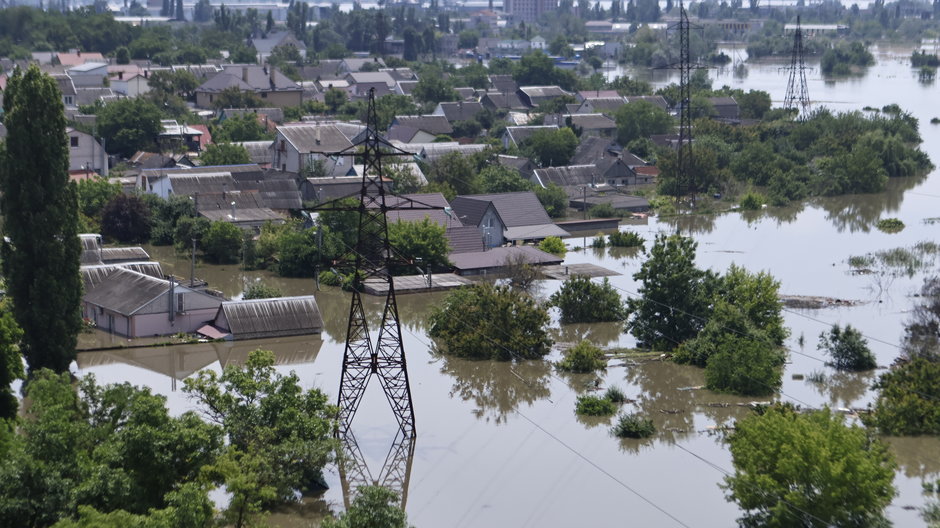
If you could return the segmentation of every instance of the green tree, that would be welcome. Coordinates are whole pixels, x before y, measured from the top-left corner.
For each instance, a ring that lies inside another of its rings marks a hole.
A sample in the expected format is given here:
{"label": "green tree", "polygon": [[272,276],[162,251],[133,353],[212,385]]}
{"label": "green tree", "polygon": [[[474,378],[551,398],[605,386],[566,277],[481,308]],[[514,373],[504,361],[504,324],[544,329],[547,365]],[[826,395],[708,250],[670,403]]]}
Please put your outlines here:
{"label": "green tree", "polygon": [[342,106],[347,102],[348,98],[346,92],[335,88],[330,87],[324,94],[324,102],[330,111],[332,113],[336,113],[339,109]]}
{"label": "green tree", "polygon": [[697,244],[693,239],[676,235],[667,236],[660,233],[656,238],[649,257],[632,277],[643,284],[639,289],[639,297],[628,300],[629,330],[637,339],[641,345],[656,350],[671,350],[684,341],[696,336],[703,325],[710,300],[710,274],[696,268],[694,262]]}
{"label": "green tree", "polygon": [[124,65],[129,64],[130,60],[130,56],[129,51],[127,47],[122,46],[117,49],[115,53],[115,59],[116,63],[120,65]]}
{"label": "green tree", "polygon": [[559,308],[561,315],[561,323],[585,323],[619,321],[623,320],[626,314],[624,305],[619,294],[606,278],[600,283],[592,282],[587,276],[576,275],[565,281],[560,289],[551,295],[549,301],[550,305]]}
{"label": "green tree", "polygon": [[233,263],[238,262],[242,239],[242,232],[238,227],[231,223],[222,221],[212,222],[201,242],[201,246],[205,256],[211,262],[220,264]]}
{"label": "green tree", "polygon": [[772,394],[780,388],[782,381],[783,354],[775,347],[762,339],[763,335],[742,336],[737,334],[727,335],[716,344],[714,352],[708,356],[705,371],[706,387],[717,392],[726,392],[746,396],[764,396]]}
{"label": "green tree", "polygon": [[568,197],[563,188],[552,183],[545,187],[536,187],[535,190],[536,195],[550,217],[557,218],[566,216],[569,202]]}
{"label": "green tree", "polygon": [[162,131],[160,110],[149,100],[142,98],[130,98],[114,101],[104,106],[97,113],[97,126],[99,134],[105,139],[108,151],[128,158],[138,151],[152,149],[155,145],[157,137]]}
{"label": "green tree", "polygon": [[567,165],[578,145],[578,139],[572,130],[566,126],[556,130],[543,129],[535,132],[524,142],[523,149],[527,155],[542,166],[550,167]]}
{"label": "green tree", "polygon": [[197,483],[190,482],[180,485],[178,490],[171,491],[165,495],[166,508],[152,509],[146,514],[138,514],[130,513],[125,510],[115,510],[104,514],[91,506],[78,505],[78,519],[64,519],[54,524],[52,528],[125,528],[129,527],[154,528],[203,528],[209,525],[214,518],[213,505],[204,486]]}
{"label": "green tree", "polygon": [[204,152],[200,154],[200,158],[205,166],[228,165],[247,164],[251,162],[250,156],[247,150],[244,146],[230,143],[214,143],[207,146]]}
{"label": "green tree", "polygon": [[566,247],[563,241],[559,237],[553,236],[548,236],[539,243],[538,247],[540,250],[563,258],[566,252]]}
{"label": "green tree", "polygon": [[746,513],[741,521],[744,526],[799,526],[817,528],[832,526],[856,527],[869,526],[883,517],[883,511],[896,492],[893,484],[895,464],[886,445],[859,426],[846,426],[841,415],[832,413],[828,408],[818,412],[800,413],[786,406],[776,405],[738,422],[729,440],[735,473],[725,478],[724,489],[729,492],[728,500],[736,502]]}
{"label": "green tree", "polygon": [[65,372],[74,358],[78,332],[81,327],[80,309],[82,286],[79,271],[81,248],[77,234],[78,218],[76,189],[68,181],[69,151],[63,105],[57,82],[33,65],[24,72],[16,72],[9,78],[3,101],[4,121],[8,134],[0,149],[0,209],[3,213],[5,239],[2,245],[2,268],[16,321],[24,333],[21,348],[31,373],[43,367]]}
{"label": "green tree", "polygon": [[411,264],[398,265],[393,267],[393,272],[401,274],[416,274],[415,266],[419,266],[426,272],[430,269],[437,270],[450,269],[450,264],[447,257],[450,250],[445,226],[438,224],[426,217],[420,221],[399,221],[388,224],[388,236],[394,252],[402,258],[412,260]]}
{"label": "green tree", "polygon": [[606,367],[606,360],[604,356],[603,351],[586,340],[582,341],[565,353],[563,359],[555,364],[559,369],[571,372],[582,373],[589,373]]}
{"label": "green tree", "polygon": [[671,132],[674,126],[673,118],[663,109],[647,101],[641,100],[624,105],[617,109],[615,116],[617,127],[617,139],[620,144],[625,145],[637,139],[647,138],[655,134],[665,134]]}
{"label": "green tree", "polygon": [[[377,98],[375,103],[377,118],[377,125],[380,130],[386,130],[396,115],[416,115],[421,113],[417,106],[416,106],[412,97],[404,95],[389,94]],[[366,122],[368,109],[367,105],[363,105],[359,115],[360,120]]]}
{"label": "green tree", "polygon": [[270,351],[254,350],[244,365],[227,365],[220,374],[210,370],[203,370],[185,381],[184,391],[200,405],[210,423],[220,424],[228,439],[226,452],[215,467],[208,470],[211,475],[226,486],[232,497],[225,519],[237,526],[243,525],[259,507],[294,500],[299,492],[315,488],[322,477],[322,468],[332,460],[336,444],[332,437],[335,426],[336,409],[327,403],[327,396],[317,389],[303,390],[295,373],[281,375],[274,369],[275,355]]}
{"label": "green tree", "polygon": [[831,358],[830,364],[840,370],[859,371],[875,369],[877,365],[875,358],[868,346],[867,341],[858,330],[849,325],[842,329],[837,323],[828,331],[820,334],[817,349],[825,351]]}
{"label": "green tree", "polygon": [[83,179],[77,183],[77,194],[79,210],[82,214],[91,217],[98,217],[105,205],[122,192],[122,188],[119,182],[112,182],[102,176],[90,179]]}
{"label": "green tree", "polygon": [[874,386],[878,393],[871,421],[882,433],[892,435],[903,435],[940,434],[940,385],[937,380],[940,375],[940,362],[932,361],[922,357],[917,357],[910,361],[902,363],[881,376]]}
{"label": "green tree", "polygon": [[282,297],[283,295],[282,291],[278,288],[274,286],[270,286],[262,282],[254,282],[247,287],[244,292],[242,298],[244,300],[261,299]]}
{"label": "green tree", "polygon": [[484,193],[500,193],[524,191],[532,190],[533,186],[531,182],[522,177],[515,169],[501,165],[496,164],[486,166],[479,174],[481,186]]}
{"label": "green tree", "polygon": [[750,91],[734,96],[739,106],[742,118],[749,119],[762,119],[767,112],[771,109],[771,99],[768,92],[760,90],[748,90]]}
{"label": "green tree", "polygon": [[213,140],[217,143],[252,141],[257,141],[273,139],[273,137],[259,120],[258,115],[254,113],[248,112],[244,114],[229,117],[220,123],[213,132]]}
{"label": "green tree", "polygon": [[429,336],[435,339],[437,345],[443,353],[466,358],[507,360],[537,359],[549,353],[551,344],[545,328],[550,320],[546,309],[524,294],[510,288],[485,283],[459,288],[450,294],[439,307],[435,307],[429,319]]}
{"label": "green tree", "polygon": [[481,190],[481,183],[470,159],[457,152],[451,152],[433,161],[427,174],[429,182],[450,187],[457,195],[478,194]]}
{"label": "green tree", "polygon": [[216,96],[211,105],[217,110],[228,108],[258,108],[264,106],[264,101],[253,92],[249,91],[243,91],[235,85],[225,89]]}
{"label": "green tree", "polygon": [[23,332],[17,324],[13,315],[11,304],[8,299],[2,299],[0,303],[0,459],[5,453],[5,447],[4,437],[11,431],[7,430],[8,422],[17,416],[18,402],[11,385],[15,380],[25,378],[19,344],[23,336]]}
{"label": "green tree", "polygon": [[104,207],[101,212],[101,221],[102,235],[116,240],[123,243],[138,242],[144,242],[150,239],[151,219],[151,213],[146,203],[137,196],[130,196],[122,193],[113,197]]}
{"label": "green tree", "polygon": [[424,68],[418,82],[413,89],[412,94],[413,98],[417,101],[426,103],[435,104],[442,102],[456,101],[460,98],[457,93],[445,78],[439,68],[434,67]]}
{"label": "green tree", "polygon": [[396,493],[386,488],[378,486],[363,486],[358,489],[358,494],[347,511],[342,514],[336,519],[327,519],[321,524],[322,528],[408,528],[406,513],[397,504],[400,500]]}

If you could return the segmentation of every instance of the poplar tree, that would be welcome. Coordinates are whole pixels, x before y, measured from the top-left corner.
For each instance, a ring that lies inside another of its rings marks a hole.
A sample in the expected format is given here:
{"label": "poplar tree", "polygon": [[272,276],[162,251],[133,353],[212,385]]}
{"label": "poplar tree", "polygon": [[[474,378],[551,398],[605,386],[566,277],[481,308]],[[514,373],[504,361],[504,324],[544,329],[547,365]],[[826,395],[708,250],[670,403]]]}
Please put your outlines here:
{"label": "poplar tree", "polygon": [[4,217],[4,241],[2,245],[2,268],[16,321],[24,332],[21,348],[31,373],[45,367],[61,372],[67,371],[75,355],[77,335],[81,327],[80,307],[82,287],[79,271],[81,248],[77,233],[77,191],[68,179],[69,149],[62,97],[56,81],[33,65],[24,72],[18,69],[9,80],[4,96],[4,123],[9,132],[0,151],[0,209]]}

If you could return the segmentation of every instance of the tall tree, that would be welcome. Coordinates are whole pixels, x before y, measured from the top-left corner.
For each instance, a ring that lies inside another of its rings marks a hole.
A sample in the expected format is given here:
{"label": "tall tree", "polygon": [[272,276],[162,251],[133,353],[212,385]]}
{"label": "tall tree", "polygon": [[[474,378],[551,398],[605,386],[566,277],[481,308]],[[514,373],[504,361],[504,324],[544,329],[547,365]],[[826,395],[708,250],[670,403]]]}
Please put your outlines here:
{"label": "tall tree", "polygon": [[31,372],[44,367],[65,372],[74,358],[78,332],[81,327],[80,307],[82,287],[79,271],[81,249],[77,231],[77,191],[68,181],[69,150],[62,97],[56,82],[33,65],[25,72],[17,71],[9,80],[4,99],[4,122],[9,134],[0,151],[0,208],[3,212],[6,239],[2,247],[3,271],[14,306],[14,316],[24,332],[22,350]]}

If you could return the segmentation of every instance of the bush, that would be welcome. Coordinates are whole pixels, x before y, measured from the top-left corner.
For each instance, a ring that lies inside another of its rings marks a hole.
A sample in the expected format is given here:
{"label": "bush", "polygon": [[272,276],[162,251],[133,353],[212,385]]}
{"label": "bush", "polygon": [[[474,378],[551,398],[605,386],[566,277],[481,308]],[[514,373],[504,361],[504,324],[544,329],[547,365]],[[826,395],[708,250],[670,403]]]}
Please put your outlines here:
{"label": "bush", "polygon": [[202,248],[207,259],[214,263],[220,264],[233,263],[238,261],[242,240],[242,232],[236,225],[226,222],[218,221],[211,224],[202,242]]}
{"label": "bush", "polygon": [[340,286],[343,281],[343,276],[335,273],[331,270],[327,270],[319,273],[318,278],[320,284],[330,286]]}
{"label": "bush", "polygon": [[442,352],[465,358],[509,360],[514,359],[538,359],[549,353],[551,342],[544,328],[550,320],[547,310],[526,295],[511,288],[484,283],[480,283],[453,291],[439,306],[434,308],[429,318],[428,335],[434,339]]}
{"label": "bush", "polygon": [[896,218],[886,218],[878,221],[876,225],[877,229],[887,233],[895,233],[900,231],[904,229],[905,225],[902,221]]}
{"label": "bush", "polygon": [[246,288],[242,297],[243,300],[261,299],[282,297],[284,295],[279,288],[267,285],[261,282],[256,282],[251,284]]}
{"label": "bush", "polygon": [[620,216],[610,203],[600,203],[589,208],[588,213],[591,218],[611,218]]}
{"label": "bush", "polygon": [[618,231],[618,232],[610,234],[608,238],[610,247],[644,247],[644,242],[643,238],[633,232],[627,231]]}
{"label": "bush", "polygon": [[559,237],[549,236],[540,242],[538,246],[540,250],[550,253],[559,257],[564,257],[566,253],[566,247],[564,242]]}
{"label": "bush", "polygon": [[606,367],[606,360],[602,351],[585,339],[565,354],[564,358],[555,365],[560,369],[571,372],[580,373],[592,372]]}
{"label": "bush", "polygon": [[840,370],[857,371],[870,370],[877,367],[876,361],[868,346],[867,341],[858,330],[849,325],[842,329],[836,323],[830,331],[821,333],[817,349],[825,351],[832,359],[830,363],[835,368]]}
{"label": "bush", "polygon": [[869,420],[871,424],[879,428],[882,433],[890,435],[901,435],[940,434],[940,383],[936,383],[940,376],[940,364],[924,358],[916,358],[894,368],[881,376],[874,386],[878,393],[873,412]]}
{"label": "bush", "polygon": [[617,422],[612,429],[612,434],[620,438],[646,438],[652,436],[655,432],[655,427],[652,420],[647,418],[643,418],[636,414],[632,413],[623,413],[618,416]]}
{"label": "bush", "polygon": [[561,313],[561,323],[583,323],[619,321],[625,319],[626,311],[619,294],[605,277],[601,283],[593,283],[590,278],[580,275],[574,275],[564,283],[560,289],[549,297],[549,305],[558,307]]}
{"label": "bush", "polygon": [[150,237],[151,221],[151,212],[146,203],[136,196],[129,196],[122,193],[113,197],[101,210],[101,225],[102,235],[116,240],[123,243],[147,241]]}
{"label": "bush", "polygon": [[739,204],[740,209],[745,210],[759,210],[765,202],[765,197],[758,193],[752,192],[748,192],[741,197]]}
{"label": "bush", "polygon": [[599,232],[597,233],[592,241],[591,246],[594,248],[605,248],[607,245],[607,239],[604,234]]}
{"label": "bush", "polygon": [[711,390],[747,396],[763,396],[773,394],[782,385],[782,371],[783,357],[770,342],[744,337],[730,337],[722,341],[716,351],[708,358],[705,370],[706,387]]}
{"label": "bush", "polygon": [[614,414],[617,408],[613,402],[605,398],[599,398],[595,396],[585,395],[578,397],[576,404],[576,413],[580,415],[595,416],[606,416]]}
{"label": "bush", "polygon": [[625,393],[617,386],[610,386],[605,393],[604,398],[614,403],[621,404],[626,402],[627,400]]}

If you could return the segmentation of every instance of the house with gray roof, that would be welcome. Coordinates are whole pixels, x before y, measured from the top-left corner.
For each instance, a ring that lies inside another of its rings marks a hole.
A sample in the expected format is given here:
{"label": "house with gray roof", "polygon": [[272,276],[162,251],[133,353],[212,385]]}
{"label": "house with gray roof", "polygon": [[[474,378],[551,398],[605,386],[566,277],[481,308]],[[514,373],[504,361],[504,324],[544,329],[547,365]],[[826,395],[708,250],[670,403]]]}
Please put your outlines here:
{"label": "house with gray roof", "polygon": [[617,132],[617,126],[615,121],[605,115],[598,113],[591,114],[548,114],[543,117],[543,124],[547,125],[554,124],[560,127],[568,126],[579,129],[581,138],[595,136],[611,137]]}
{"label": "house with gray roof", "polygon": [[532,182],[541,187],[547,187],[550,183],[562,187],[588,187],[595,188],[605,185],[615,187],[648,183],[644,176],[643,181],[638,180],[637,174],[621,160],[617,158],[608,157],[591,164],[541,168],[533,171]]}
{"label": "house with gray roof", "polygon": [[594,114],[599,113],[611,116],[615,115],[618,109],[627,104],[626,99],[617,95],[616,97],[587,97],[578,105],[577,110],[573,113],[584,114]]}
{"label": "house with gray roof", "polygon": [[82,302],[82,316],[104,331],[132,338],[175,334],[179,332],[192,333],[215,315],[222,302],[221,298],[177,284],[172,280],[160,279],[128,269],[116,267],[97,284],[84,294]]}
{"label": "house with gray roof", "polygon": [[491,91],[481,95],[480,102],[484,107],[493,111],[528,111],[530,108],[520,97],[516,91],[510,92],[495,92]]}
{"label": "house with gray roof", "polygon": [[272,169],[306,175],[311,171],[322,170],[323,175],[345,175],[352,165],[354,157],[351,153],[347,155],[334,155],[352,148],[353,144],[344,132],[334,123],[292,123],[277,127],[275,141],[271,144],[272,152]]}
{"label": "house with gray roof", "polygon": [[449,257],[450,261],[458,275],[476,275],[490,273],[499,273],[505,270],[507,265],[515,261],[521,261],[533,266],[554,265],[561,264],[564,259],[555,255],[545,252],[531,245],[495,247],[483,251],[452,253]]}
{"label": "house with gray roof", "polygon": [[549,236],[567,236],[568,232],[553,223],[533,191],[521,192],[457,196],[451,202],[452,211],[464,225],[477,226],[487,247],[496,247],[508,242],[541,240]]}
{"label": "house with gray roof", "polygon": [[195,89],[196,106],[202,108],[211,108],[219,94],[228,89],[236,89],[241,91],[254,93],[268,105],[280,107],[297,106],[301,104],[303,88],[274,67],[253,65],[230,65]]}
{"label": "house with gray roof", "polygon": [[516,126],[507,126],[502,137],[503,146],[507,149],[511,146],[521,147],[526,140],[538,131],[547,130],[557,130],[559,127],[553,124],[550,125]]}
{"label": "house with gray roof", "polygon": [[670,106],[664,97],[660,95],[648,95],[644,96],[625,96],[627,103],[631,103],[639,101],[645,101],[650,103],[664,110],[669,110]]}
{"label": "house with gray roof", "polygon": [[740,120],[740,108],[734,97],[729,96],[727,97],[710,97],[708,100],[714,108],[716,113],[715,117],[719,119],[728,120]]}
{"label": "house with gray roof", "polygon": [[482,104],[478,102],[460,101],[455,102],[442,102],[438,104],[433,113],[435,115],[444,115],[448,121],[452,124],[459,121],[468,121],[476,119],[477,115],[484,110]]}
{"label": "house with gray roof", "polygon": [[559,97],[573,95],[557,86],[527,86],[519,88],[517,92],[522,102],[528,106],[534,108],[545,102],[547,102]]}
{"label": "house with gray roof", "polygon": [[582,137],[573,156],[569,161],[569,165],[587,165],[596,163],[606,158],[617,158],[623,150],[613,139],[597,136]]}
{"label": "house with gray roof", "polygon": [[276,47],[281,46],[289,46],[296,49],[302,58],[306,58],[306,54],[307,50],[304,42],[294,37],[292,31],[282,30],[272,31],[263,37],[250,39],[249,43],[256,51],[258,64],[265,64]]}
{"label": "house with gray roof", "polygon": [[[315,334],[322,333],[323,321],[315,296],[299,296],[222,302],[217,308],[215,316],[211,321],[211,327],[224,338],[230,340],[258,339],[265,338]],[[204,333],[210,329],[202,328],[199,333]]]}
{"label": "house with gray roof", "polygon": [[337,69],[339,73],[360,72],[365,64],[370,63],[378,65],[379,69],[387,67],[383,60],[379,57],[368,57],[364,58],[354,57],[348,57],[341,60]]}

